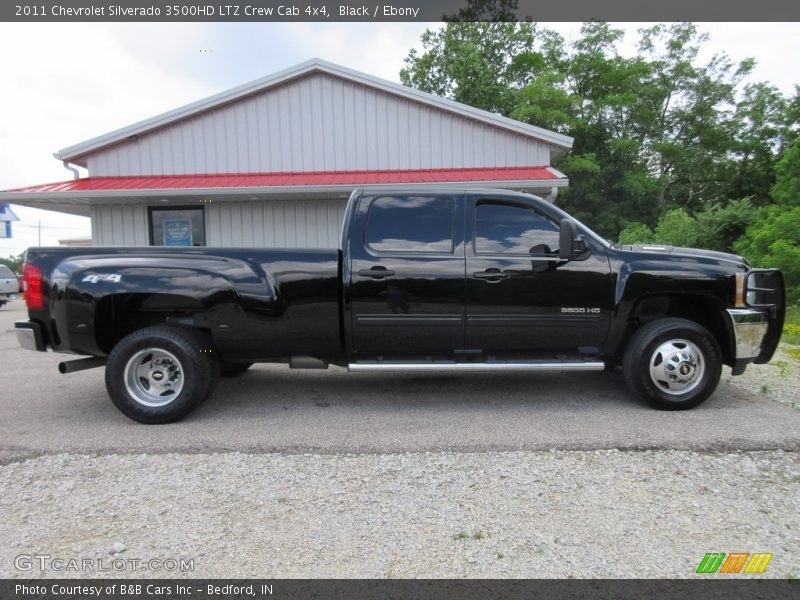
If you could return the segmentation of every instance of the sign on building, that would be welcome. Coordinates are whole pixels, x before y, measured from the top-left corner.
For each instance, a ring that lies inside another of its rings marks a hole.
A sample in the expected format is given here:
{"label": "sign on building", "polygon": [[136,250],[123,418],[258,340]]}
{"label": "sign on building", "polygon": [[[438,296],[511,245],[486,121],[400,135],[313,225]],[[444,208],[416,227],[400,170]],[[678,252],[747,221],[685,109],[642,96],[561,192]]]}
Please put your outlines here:
{"label": "sign on building", "polygon": [[12,234],[11,221],[18,221],[19,219],[11,209],[8,203],[0,203],[0,238],[11,238]]}
{"label": "sign on building", "polygon": [[163,223],[164,246],[193,246],[192,223],[191,219],[165,219]]}

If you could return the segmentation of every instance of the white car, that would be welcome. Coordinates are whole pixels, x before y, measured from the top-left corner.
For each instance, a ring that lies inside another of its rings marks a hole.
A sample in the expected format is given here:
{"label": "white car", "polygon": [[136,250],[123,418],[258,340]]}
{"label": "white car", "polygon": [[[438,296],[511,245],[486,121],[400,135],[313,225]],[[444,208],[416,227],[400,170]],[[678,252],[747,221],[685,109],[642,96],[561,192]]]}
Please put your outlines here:
{"label": "white car", "polygon": [[0,308],[14,295],[19,294],[19,283],[17,278],[10,268],[4,265],[0,264]]}

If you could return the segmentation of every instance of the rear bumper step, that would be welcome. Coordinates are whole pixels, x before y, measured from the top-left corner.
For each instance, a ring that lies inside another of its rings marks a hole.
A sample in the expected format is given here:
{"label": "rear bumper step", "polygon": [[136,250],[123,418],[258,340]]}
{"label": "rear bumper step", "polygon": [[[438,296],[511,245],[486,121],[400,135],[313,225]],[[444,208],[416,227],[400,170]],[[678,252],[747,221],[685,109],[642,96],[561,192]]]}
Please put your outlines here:
{"label": "rear bumper step", "polygon": [[415,363],[411,362],[398,362],[374,361],[350,363],[347,368],[351,372],[416,372],[439,371],[602,371],[606,367],[603,361],[512,361],[504,362],[500,361],[467,363],[440,361]]}
{"label": "rear bumper step", "polygon": [[35,351],[46,351],[46,348],[41,326],[38,322],[32,321],[17,321],[15,324],[15,329],[18,342],[22,348]]}

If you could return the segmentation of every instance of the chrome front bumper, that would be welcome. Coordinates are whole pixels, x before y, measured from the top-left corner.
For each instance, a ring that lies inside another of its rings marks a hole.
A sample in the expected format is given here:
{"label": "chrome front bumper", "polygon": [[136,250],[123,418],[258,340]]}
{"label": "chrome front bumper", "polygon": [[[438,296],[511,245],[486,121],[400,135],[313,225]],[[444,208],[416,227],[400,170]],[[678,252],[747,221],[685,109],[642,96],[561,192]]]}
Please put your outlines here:
{"label": "chrome front bumper", "polygon": [[735,339],[736,360],[756,358],[760,355],[764,338],[767,333],[769,322],[769,316],[760,310],[744,309],[727,309],[733,328]]}

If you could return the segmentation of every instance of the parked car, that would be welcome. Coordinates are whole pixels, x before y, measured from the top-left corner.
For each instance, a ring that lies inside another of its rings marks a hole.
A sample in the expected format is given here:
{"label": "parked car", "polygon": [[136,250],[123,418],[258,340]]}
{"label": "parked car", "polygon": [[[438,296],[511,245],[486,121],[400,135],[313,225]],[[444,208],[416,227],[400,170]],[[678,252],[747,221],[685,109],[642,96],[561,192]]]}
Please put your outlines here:
{"label": "parked car", "polygon": [[60,365],[62,373],[105,365],[107,390],[116,406],[129,417],[148,424],[179,420],[210,395],[219,375],[243,373],[253,362],[284,362],[295,368],[347,367],[352,371],[547,371],[594,371],[621,365],[630,390],[657,408],[670,410],[696,407],[716,389],[724,363],[738,376],[750,362],[768,363],[779,341],[784,317],[784,284],[780,271],[751,269],[743,257],[718,252],[650,245],[616,247],[541,198],[502,190],[466,191],[413,187],[353,192],[346,209],[340,249],[316,250],[230,248],[31,248],[23,271],[30,319],[16,324],[22,347],[90,356]]}
{"label": "parked car", "polygon": [[19,283],[17,277],[8,266],[0,264],[0,307],[4,306],[12,297],[19,293]]}

